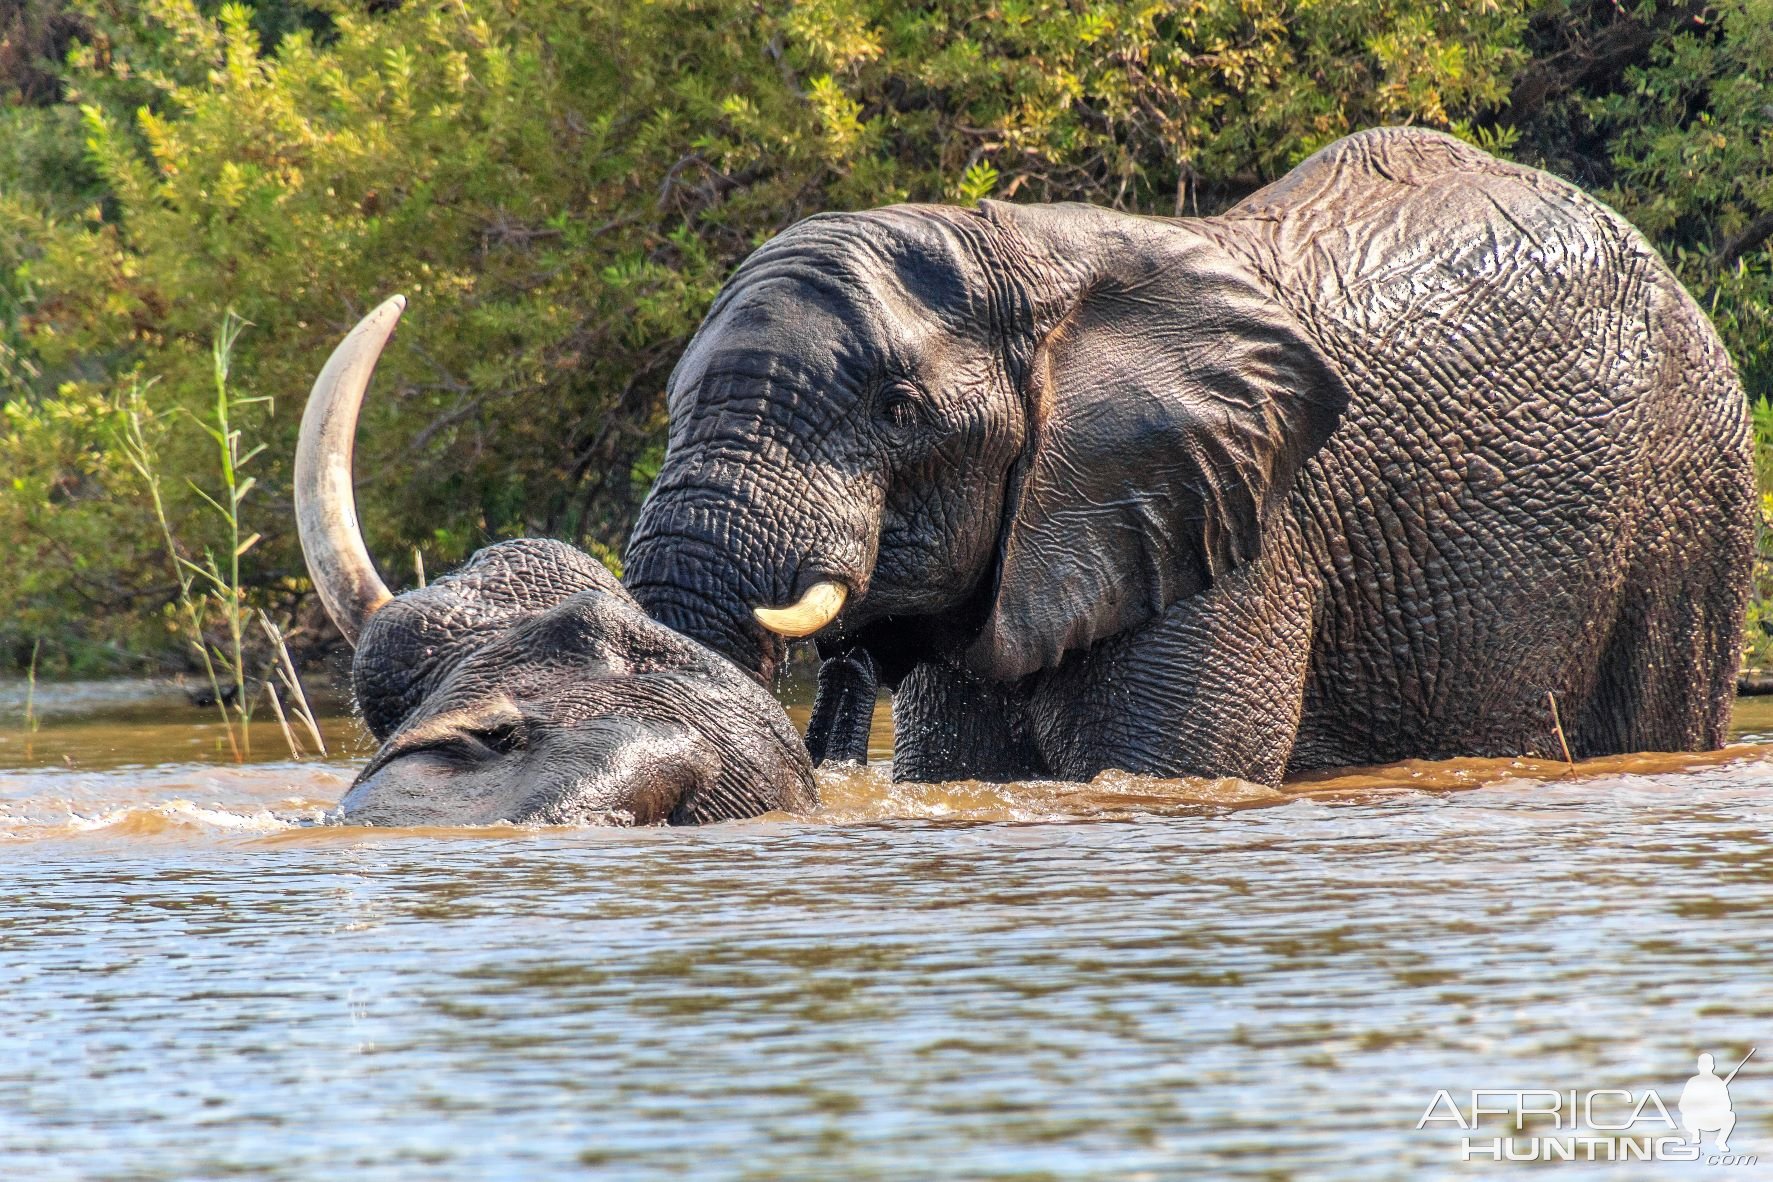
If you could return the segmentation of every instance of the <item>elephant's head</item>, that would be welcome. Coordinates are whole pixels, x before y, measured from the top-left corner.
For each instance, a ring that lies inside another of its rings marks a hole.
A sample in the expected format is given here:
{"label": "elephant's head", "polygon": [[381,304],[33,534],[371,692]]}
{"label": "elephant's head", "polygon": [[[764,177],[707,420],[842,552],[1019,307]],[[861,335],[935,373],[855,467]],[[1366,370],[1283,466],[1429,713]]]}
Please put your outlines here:
{"label": "elephant's head", "polygon": [[626,552],[628,586],[649,612],[766,678],[790,636],[816,636],[823,651],[869,649],[889,681],[921,659],[962,660],[980,675],[1005,681],[1057,663],[1066,652],[1140,624],[1258,554],[1267,516],[1335,426],[1348,397],[1340,379],[1292,317],[1208,224],[1133,217],[1081,205],[1017,206],[988,202],[978,211],[916,205],[809,218],[754,252],[720,294],[671,377],[669,452]]}
{"label": "elephant's head", "polygon": [[364,721],[382,746],[340,803],[344,819],[358,824],[616,823],[701,822],[811,806],[817,801],[806,752],[776,700],[729,661],[649,618],[599,562],[566,544],[532,538],[503,542],[479,551],[464,567],[422,588],[391,597],[372,564],[358,531],[351,475],[356,417],[377,356],[404,307],[398,296],[365,318],[334,354],[317,382],[304,417],[296,464],[296,503],[304,554],[329,614],[355,647],[351,681]]}

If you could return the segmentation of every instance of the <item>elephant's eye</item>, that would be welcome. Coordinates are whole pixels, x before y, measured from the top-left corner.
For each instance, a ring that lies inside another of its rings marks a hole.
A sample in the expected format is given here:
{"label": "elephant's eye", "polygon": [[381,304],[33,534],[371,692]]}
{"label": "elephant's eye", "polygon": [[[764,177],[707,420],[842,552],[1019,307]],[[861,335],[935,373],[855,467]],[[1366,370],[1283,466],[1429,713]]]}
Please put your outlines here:
{"label": "elephant's eye", "polygon": [[893,383],[882,390],[877,400],[876,411],[880,420],[895,431],[908,431],[923,425],[926,420],[925,402],[921,392],[907,383]]}
{"label": "elephant's eye", "polygon": [[477,763],[521,750],[525,746],[526,737],[520,724],[513,722],[498,722],[458,729],[416,748],[470,763]]}
{"label": "elephant's eye", "polygon": [[504,722],[477,728],[466,733],[471,738],[497,754],[507,754],[522,748],[524,744],[523,728],[515,722]]}

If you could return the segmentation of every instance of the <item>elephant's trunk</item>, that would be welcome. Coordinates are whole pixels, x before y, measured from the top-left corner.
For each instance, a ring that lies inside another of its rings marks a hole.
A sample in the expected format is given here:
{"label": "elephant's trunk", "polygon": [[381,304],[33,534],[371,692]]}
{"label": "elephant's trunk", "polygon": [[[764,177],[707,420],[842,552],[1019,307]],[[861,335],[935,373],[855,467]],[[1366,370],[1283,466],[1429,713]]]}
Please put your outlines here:
{"label": "elephant's trunk", "polygon": [[845,763],[867,764],[873,710],[880,683],[877,662],[867,649],[856,648],[823,661],[819,672],[817,691],[805,736],[808,752],[814,766]]}
{"label": "elephant's trunk", "polygon": [[767,685],[786,654],[787,639],[766,630],[751,614],[747,581],[696,535],[652,528],[658,523],[643,511],[624,557],[625,585],[645,612],[657,621],[714,649]]}
{"label": "elephant's trunk", "polygon": [[395,295],[364,317],[335,349],[312,388],[303,417],[296,454],[294,498],[300,542],[313,583],[335,625],[354,647],[368,618],[392,598],[377,572],[361,536],[356,512],[353,481],[354,437],[360,409],[379,356],[406,306],[404,296]]}
{"label": "elephant's trunk", "polygon": [[766,683],[785,654],[788,639],[814,636],[831,626],[845,606],[863,595],[872,561],[867,499],[831,486],[812,468],[795,463],[788,444],[765,423],[736,423],[731,433],[742,442],[718,439],[693,442],[670,457],[632,532],[625,558],[625,585],[651,617],[717,650]]}

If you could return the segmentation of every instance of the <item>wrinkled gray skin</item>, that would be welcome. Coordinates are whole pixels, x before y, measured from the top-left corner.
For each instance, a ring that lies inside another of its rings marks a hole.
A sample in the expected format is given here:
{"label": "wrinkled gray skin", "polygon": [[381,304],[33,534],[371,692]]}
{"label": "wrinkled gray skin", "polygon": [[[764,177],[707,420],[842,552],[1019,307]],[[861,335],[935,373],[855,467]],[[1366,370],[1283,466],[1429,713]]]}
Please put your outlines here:
{"label": "wrinkled gray skin", "polygon": [[1220,218],[1144,219],[1086,206],[898,207],[808,218],[753,254],[719,297],[671,378],[669,454],[626,553],[627,585],[647,612],[767,678],[785,648],[750,612],[793,602],[815,581],[842,581],[849,603],[816,638],[835,672],[815,755],[853,758],[870,668],[894,689],[895,773],[904,779],[1086,777],[1108,768],[1279,781],[1289,771],[1414,758],[1558,753],[1550,693],[1573,754],[1711,748],[1724,740],[1750,563],[1753,491],[1744,394],[1706,318],[1635,231],[1570,185],[1431,132],[1386,128],[1340,140]]}
{"label": "wrinkled gray skin", "polygon": [[357,643],[352,684],[366,723],[383,745],[340,803],[344,821],[379,825],[472,825],[498,822],[580,824],[698,823],[816,805],[807,752],[775,699],[729,661],[649,619],[598,561],[562,543],[523,538],[482,549],[462,569],[396,598],[370,616]]}

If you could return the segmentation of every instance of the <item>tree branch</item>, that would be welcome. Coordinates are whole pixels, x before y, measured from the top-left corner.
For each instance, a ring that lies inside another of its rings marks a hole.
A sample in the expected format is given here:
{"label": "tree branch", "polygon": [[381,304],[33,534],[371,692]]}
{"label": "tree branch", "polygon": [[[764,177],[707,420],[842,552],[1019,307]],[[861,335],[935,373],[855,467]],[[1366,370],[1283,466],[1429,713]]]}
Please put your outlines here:
{"label": "tree branch", "polygon": [[1773,211],[1769,211],[1752,220],[1740,231],[1725,242],[1717,255],[1717,264],[1720,270],[1732,264],[1740,257],[1756,249],[1764,242],[1773,237]]}

